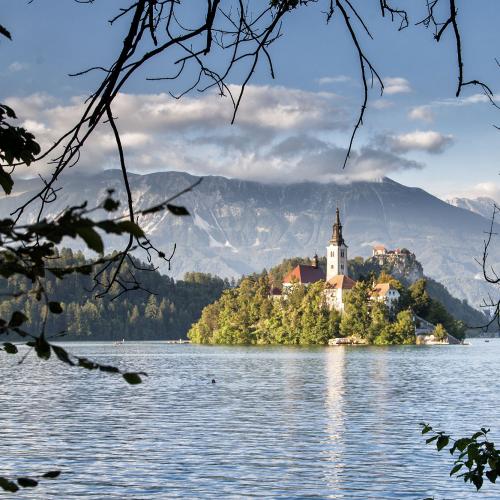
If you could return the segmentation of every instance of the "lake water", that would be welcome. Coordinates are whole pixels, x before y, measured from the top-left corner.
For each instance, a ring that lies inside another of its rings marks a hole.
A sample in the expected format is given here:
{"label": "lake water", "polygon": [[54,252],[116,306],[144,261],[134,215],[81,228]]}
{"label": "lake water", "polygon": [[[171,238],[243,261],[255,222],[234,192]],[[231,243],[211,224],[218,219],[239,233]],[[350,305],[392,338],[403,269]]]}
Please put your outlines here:
{"label": "lake water", "polygon": [[433,494],[436,499],[500,498],[500,487],[488,484],[476,495],[474,487],[448,476],[452,461],[448,452],[439,452],[424,443],[418,423],[424,421],[457,434],[476,430],[482,426],[492,427],[492,438],[500,437],[500,378],[498,372],[500,357],[500,340],[474,340],[472,346],[398,347],[335,347],[311,349],[278,347],[225,347],[132,343],[116,347],[105,343],[66,344],[71,352],[128,369],[148,371],[149,377],[142,385],[129,386],[119,377],[67,367],[55,361],[41,362],[31,357],[18,367],[14,356],[0,355],[1,390],[0,395],[0,475],[14,471],[28,474],[59,468],[63,470],[61,478],[11,496],[17,499],[45,499],[248,498],[422,499]]}

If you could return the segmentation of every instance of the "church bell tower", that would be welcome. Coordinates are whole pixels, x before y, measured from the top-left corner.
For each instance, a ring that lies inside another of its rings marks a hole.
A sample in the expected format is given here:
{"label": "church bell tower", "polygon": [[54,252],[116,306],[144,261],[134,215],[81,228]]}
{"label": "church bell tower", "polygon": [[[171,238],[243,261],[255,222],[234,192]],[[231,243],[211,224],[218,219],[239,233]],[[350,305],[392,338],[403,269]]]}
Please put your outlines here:
{"label": "church bell tower", "polygon": [[348,275],[347,256],[347,246],[344,241],[342,233],[342,226],[340,219],[339,209],[337,207],[336,212],[336,220],[333,226],[332,236],[327,247],[327,266],[326,279],[327,281],[337,275]]}

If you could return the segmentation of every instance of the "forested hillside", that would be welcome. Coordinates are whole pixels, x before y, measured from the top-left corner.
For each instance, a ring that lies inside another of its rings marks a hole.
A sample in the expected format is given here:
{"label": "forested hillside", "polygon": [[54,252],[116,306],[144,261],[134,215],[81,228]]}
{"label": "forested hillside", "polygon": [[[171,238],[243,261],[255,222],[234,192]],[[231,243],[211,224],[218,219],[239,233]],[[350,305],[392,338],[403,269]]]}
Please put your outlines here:
{"label": "forested hillside", "polygon": [[[120,291],[119,285],[114,284],[108,295],[97,300],[93,299],[100,287],[93,289],[95,284],[91,275],[71,274],[59,279],[49,272],[47,276],[47,288],[52,300],[62,303],[63,313],[59,315],[49,314],[47,329],[48,335],[56,336],[63,335],[63,340],[140,340],[173,339],[185,338],[189,328],[200,316],[203,307],[219,298],[223,290],[231,286],[229,282],[209,274],[197,273],[186,273],[183,280],[175,281],[171,278],[160,274],[149,266],[141,263],[142,271],[134,270],[135,277],[146,290],[134,290],[113,299]],[[28,332],[40,332],[45,304],[37,300],[35,294],[9,299],[5,294],[28,287],[28,282],[17,276],[8,279],[0,279],[0,317],[9,317],[14,310],[21,310],[29,319],[25,325]],[[51,266],[64,267],[87,264],[86,260],[82,253],[64,249],[60,252],[59,258],[51,262]],[[105,283],[113,271],[112,267],[100,276],[100,280]]]}

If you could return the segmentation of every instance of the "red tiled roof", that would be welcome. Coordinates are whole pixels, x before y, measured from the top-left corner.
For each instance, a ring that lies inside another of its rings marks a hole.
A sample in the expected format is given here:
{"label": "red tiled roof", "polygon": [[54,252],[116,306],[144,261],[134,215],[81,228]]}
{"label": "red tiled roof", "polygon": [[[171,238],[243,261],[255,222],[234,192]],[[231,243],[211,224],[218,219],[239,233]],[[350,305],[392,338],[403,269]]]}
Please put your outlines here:
{"label": "red tiled roof", "polygon": [[373,248],[376,250],[385,250],[385,246],[381,245],[375,245]]}
{"label": "red tiled roof", "polygon": [[392,287],[390,283],[377,283],[374,287],[372,294],[374,296],[382,297],[386,296],[389,291],[389,290],[394,289],[396,288]]}
{"label": "red tiled roof", "polygon": [[290,272],[286,275],[283,281],[285,283],[291,283],[295,281],[302,284],[308,284],[316,282],[325,279],[325,275],[322,269],[318,267],[314,267],[309,265],[298,265]]}
{"label": "red tiled roof", "polygon": [[327,286],[330,288],[339,289],[346,289],[348,290],[353,288],[356,283],[357,282],[347,276],[343,275],[336,275],[327,282]]}

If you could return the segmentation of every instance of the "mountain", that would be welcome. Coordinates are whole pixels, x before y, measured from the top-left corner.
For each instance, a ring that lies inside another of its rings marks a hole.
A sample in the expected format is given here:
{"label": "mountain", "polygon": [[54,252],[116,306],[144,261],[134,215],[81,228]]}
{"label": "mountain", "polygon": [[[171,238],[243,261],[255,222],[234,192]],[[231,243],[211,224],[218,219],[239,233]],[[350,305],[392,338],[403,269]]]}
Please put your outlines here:
{"label": "mountain", "polygon": [[[166,212],[158,212],[142,217],[141,222],[155,244],[169,254],[175,241],[177,247],[169,275],[180,277],[187,271],[209,272],[223,277],[236,276],[268,268],[291,256],[323,254],[330,238],[335,210],[339,205],[344,226],[344,236],[349,247],[349,257],[371,255],[372,244],[382,244],[389,248],[409,248],[424,266],[426,274],[442,283],[455,296],[477,306],[488,293],[496,293],[481,279],[481,268],[474,259],[482,255],[484,232],[490,222],[482,216],[446,203],[418,188],[407,187],[386,178],[378,182],[359,182],[348,184],[306,182],[278,185],[209,176],[193,191],[181,196],[175,203],[186,205],[192,217],[175,217]],[[124,200],[124,192],[119,171],[109,170],[92,176],[82,177],[75,174],[67,176],[56,200],[47,206],[49,215],[57,214],[66,207],[85,200],[92,206],[105,196],[108,188],[115,188],[115,195]],[[130,179],[136,207],[145,208],[166,199],[193,183],[198,178],[183,172],[162,172],[143,175],[131,174]],[[17,195],[0,198],[0,213],[6,215],[33,193],[38,181],[25,181],[16,183]],[[492,263],[500,263],[500,248],[491,248]],[[78,242],[64,241],[64,245],[79,249]],[[107,241],[113,247],[121,244],[117,237]],[[26,219],[35,219],[33,210]]]}
{"label": "mountain", "polygon": [[446,200],[446,202],[456,207],[468,210],[475,213],[480,215],[486,218],[491,218],[493,211],[493,207],[496,201],[491,198],[487,197],[480,197],[472,199],[466,198],[455,197],[450,199]]}

